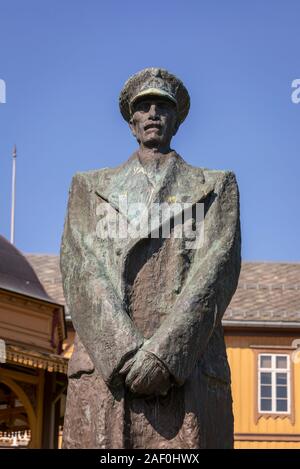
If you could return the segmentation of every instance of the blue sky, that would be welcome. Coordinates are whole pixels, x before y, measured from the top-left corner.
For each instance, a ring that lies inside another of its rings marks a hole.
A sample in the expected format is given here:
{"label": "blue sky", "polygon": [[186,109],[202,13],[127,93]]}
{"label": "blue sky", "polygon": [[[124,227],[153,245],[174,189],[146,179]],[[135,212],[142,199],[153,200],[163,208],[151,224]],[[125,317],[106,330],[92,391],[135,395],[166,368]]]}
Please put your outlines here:
{"label": "blue sky", "polygon": [[241,213],[244,260],[300,261],[299,241],[300,237],[299,197],[300,177],[300,106],[291,102],[291,82],[300,76],[299,48],[300,4],[298,0],[253,0],[249,1],[231,0],[166,0],[161,2],[81,0],[0,0],[0,78],[6,81],[8,102],[0,105],[0,233],[9,238],[11,185],[11,153],[14,142],[18,149],[17,174],[16,245],[25,252],[58,253],[70,181],[74,172],[116,165],[127,159],[136,148],[136,144],[119,112],[117,98],[125,80],[136,71],[149,66],[161,66],[178,75],[188,88],[191,98],[190,114],[174,139],[173,146],[189,164],[211,168],[233,170],[237,175],[241,196]]}

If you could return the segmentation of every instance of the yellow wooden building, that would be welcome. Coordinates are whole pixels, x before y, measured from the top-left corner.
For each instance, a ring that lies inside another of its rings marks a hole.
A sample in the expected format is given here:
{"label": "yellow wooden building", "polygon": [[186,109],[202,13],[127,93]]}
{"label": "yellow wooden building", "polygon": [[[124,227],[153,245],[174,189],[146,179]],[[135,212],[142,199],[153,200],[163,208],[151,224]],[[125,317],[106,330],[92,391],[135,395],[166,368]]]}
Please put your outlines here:
{"label": "yellow wooden building", "polygon": [[224,325],[227,350],[231,371],[235,426],[235,448],[300,448],[300,351],[298,352],[300,345],[300,264],[274,263],[244,263],[236,293],[224,317]]}
{"label": "yellow wooden building", "polygon": [[67,361],[62,354],[63,343],[66,338],[66,330],[64,316],[64,306],[51,298],[46,292],[26,258],[4,238],[0,235],[0,448],[54,448],[58,446],[60,429],[62,423],[64,403],[67,385],[66,373],[67,369]]}
{"label": "yellow wooden building", "polygon": [[[300,353],[296,350],[300,345],[300,264],[252,262],[244,262],[237,291],[224,317],[223,323],[228,356],[231,369],[235,431],[235,448],[300,448]],[[26,258],[33,267],[49,296],[60,305],[64,302],[58,256],[30,254]],[[66,319],[68,334],[63,346],[63,356],[68,359],[72,352],[74,333],[70,316],[66,310]]]}

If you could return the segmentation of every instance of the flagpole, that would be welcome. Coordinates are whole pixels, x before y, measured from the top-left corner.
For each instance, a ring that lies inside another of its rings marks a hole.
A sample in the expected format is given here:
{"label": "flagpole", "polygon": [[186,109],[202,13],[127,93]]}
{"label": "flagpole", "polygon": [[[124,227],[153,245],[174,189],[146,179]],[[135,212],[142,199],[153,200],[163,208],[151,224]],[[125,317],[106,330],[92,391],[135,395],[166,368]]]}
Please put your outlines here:
{"label": "flagpole", "polygon": [[14,145],[12,155],[13,160],[12,169],[12,196],[11,217],[11,226],[10,241],[13,245],[14,244],[15,234],[15,202],[16,182],[16,162],[17,152],[16,145]]}

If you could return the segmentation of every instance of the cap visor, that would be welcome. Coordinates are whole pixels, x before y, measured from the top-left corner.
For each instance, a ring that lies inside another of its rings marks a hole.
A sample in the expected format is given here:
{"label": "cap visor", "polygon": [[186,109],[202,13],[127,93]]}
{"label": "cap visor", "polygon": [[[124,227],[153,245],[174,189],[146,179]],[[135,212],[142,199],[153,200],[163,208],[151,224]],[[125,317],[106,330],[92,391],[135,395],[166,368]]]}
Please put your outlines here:
{"label": "cap visor", "polygon": [[149,88],[139,93],[131,100],[130,105],[130,109],[132,112],[132,106],[138,101],[145,97],[159,97],[168,100],[172,102],[177,106],[177,102],[174,97],[167,92],[163,90],[156,88]]}

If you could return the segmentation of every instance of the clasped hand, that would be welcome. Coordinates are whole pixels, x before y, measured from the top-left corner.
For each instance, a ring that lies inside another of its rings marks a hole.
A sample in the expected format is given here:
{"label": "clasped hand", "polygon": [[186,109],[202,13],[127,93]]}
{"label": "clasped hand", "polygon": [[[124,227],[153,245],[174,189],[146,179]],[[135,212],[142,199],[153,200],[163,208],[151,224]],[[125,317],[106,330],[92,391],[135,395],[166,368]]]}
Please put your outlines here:
{"label": "clasped hand", "polygon": [[125,377],[125,384],[133,393],[143,395],[166,395],[171,385],[170,374],[166,367],[156,356],[149,352],[139,350],[136,355],[125,363],[120,371],[120,375]]}

